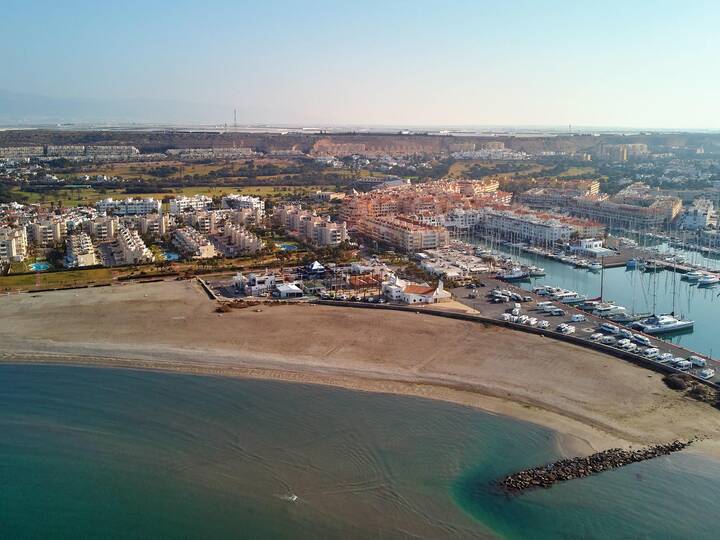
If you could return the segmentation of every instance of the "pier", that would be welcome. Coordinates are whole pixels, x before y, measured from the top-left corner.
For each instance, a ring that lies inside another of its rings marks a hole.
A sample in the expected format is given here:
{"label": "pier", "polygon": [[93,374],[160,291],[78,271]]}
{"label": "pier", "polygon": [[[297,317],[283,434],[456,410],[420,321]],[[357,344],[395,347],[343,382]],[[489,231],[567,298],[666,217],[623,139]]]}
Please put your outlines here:
{"label": "pier", "polygon": [[690,445],[693,441],[683,442],[678,440],[665,444],[659,444],[636,450],[625,450],[617,448],[596,453],[588,456],[565,459],[553,463],[524,470],[508,476],[497,482],[500,489],[510,494],[518,494],[527,490],[539,488],[547,489],[557,483],[586,477],[632,464],[671,454],[682,450]]}

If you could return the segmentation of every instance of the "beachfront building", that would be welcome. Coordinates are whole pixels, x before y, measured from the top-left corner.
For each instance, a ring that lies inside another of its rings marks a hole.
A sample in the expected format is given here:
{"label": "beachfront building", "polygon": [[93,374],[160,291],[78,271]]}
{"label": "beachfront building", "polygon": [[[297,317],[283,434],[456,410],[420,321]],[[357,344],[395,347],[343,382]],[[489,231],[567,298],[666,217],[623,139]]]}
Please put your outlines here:
{"label": "beachfront building", "polygon": [[382,294],[390,300],[410,304],[432,304],[450,301],[452,297],[451,293],[445,290],[442,279],[439,281],[437,287],[433,287],[426,284],[419,284],[403,280],[393,274],[388,274],[387,280],[382,283]]}
{"label": "beachfront building", "polygon": [[113,245],[113,254],[116,265],[125,265],[149,263],[154,261],[154,256],[144,243],[137,230],[131,229],[124,226],[119,226],[115,241]]}
{"label": "beachfront building", "polygon": [[234,276],[233,280],[234,286],[244,294],[248,296],[260,296],[269,294],[276,288],[277,280],[275,274],[265,272],[265,274],[250,273],[247,277],[239,273]]}
{"label": "beachfront building", "polygon": [[212,198],[205,195],[200,194],[190,197],[186,197],[182,196],[174,198],[169,201],[169,214],[176,214],[181,212],[192,211],[208,210],[212,208],[213,204]]}
{"label": "beachfront building", "polygon": [[221,209],[234,209],[236,210],[243,209],[257,210],[262,218],[265,212],[265,203],[258,197],[236,194],[232,194],[221,197]]}
{"label": "beachfront building", "polygon": [[188,227],[183,227],[172,232],[172,243],[180,252],[184,257],[195,259],[212,258],[216,256],[217,252],[206,236],[195,229]]}
{"label": "beachfront building", "polygon": [[106,198],[95,203],[95,208],[100,213],[110,214],[122,216],[133,215],[141,215],[155,213],[160,213],[161,209],[161,202],[153,198],[129,198],[120,200],[116,200],[112,198]]}
{"label": "beachfront building", "polygon": [[450,240],[448,230],[443,227],[424,224],[411,218],[399,217],[380,217],[362,220],[359,224],[358,232],[368,238],[406,252],[415,252],[427,249],[432,249],[447,246]]}
{"label": "beachfront building", "polygon": [[113,239],[116,235],[119,227],[120,226],[118,217],[113,216],[99,216],[95,218],[82,221],[81,228],[93,238],[100,242]]}
{"label": "beachfront building", "polygon": [[92,266],[99,264],[96,254],[95,248],[89,235],[84,232],[69,235],[66,242],[66,253],[64,263],[65,267],[70,268],[78,268]]}
{"label": "beachfront building", "polygon": [[39,247],[51,247],[62,243],[66,237],[68,228],[67,224],[67,220],[61,217],[48,217],[50,218],[39,220],[27,226],[28,241]]}
{"label": "beachfront building", "polygon": [[27,231],[23,228],[0,227],[0,263],[21,262],[26,259],[28,246]]}

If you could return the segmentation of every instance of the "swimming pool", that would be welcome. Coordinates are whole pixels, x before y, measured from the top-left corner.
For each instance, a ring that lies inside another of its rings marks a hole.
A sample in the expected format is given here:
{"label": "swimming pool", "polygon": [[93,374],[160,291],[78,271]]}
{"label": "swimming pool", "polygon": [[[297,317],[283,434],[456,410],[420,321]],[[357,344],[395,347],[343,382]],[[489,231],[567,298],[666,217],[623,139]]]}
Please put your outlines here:
{"label": "swimming pool", "polygon": [[177,261],[180,259],[180,255],[177,253],[170,251],[163,251],[162,254],[165,260],[168,261]]}
{"label": "swimming pool", "polygon": [[47,262],[41,262],[43,261],[39,262],[36,262],[29,265],[30,270],[37,272],[46,271],[46,270],[50,269],[51,265]]}
{"label": "swimming pool", "polygon": [[298,249],[298,246],[294,244],[286,243],[278,243],[277,246],[283,251],[294,251]]}

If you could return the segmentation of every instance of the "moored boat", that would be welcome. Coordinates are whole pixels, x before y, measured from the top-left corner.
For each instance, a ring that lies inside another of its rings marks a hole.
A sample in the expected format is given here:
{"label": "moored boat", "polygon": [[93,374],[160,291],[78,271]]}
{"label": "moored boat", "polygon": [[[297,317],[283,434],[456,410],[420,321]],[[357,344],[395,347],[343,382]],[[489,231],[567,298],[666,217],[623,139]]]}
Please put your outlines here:
{"label": "moored boat", "polygon": [[640,330],[647,334],[659,334],[668,333],[694,328],[694,321],[679,319],[673,315],[667,314],[656,316],[654,315],[648,318],[633,323],[629,326]]}

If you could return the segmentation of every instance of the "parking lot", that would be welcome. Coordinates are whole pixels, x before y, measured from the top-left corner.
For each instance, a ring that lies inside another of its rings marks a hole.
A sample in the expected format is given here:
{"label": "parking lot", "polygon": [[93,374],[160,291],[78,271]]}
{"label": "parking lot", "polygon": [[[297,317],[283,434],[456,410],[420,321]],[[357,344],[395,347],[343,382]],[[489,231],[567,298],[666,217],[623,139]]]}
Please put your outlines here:
{"label": "parking lot", "polygon": [[[574,336],[642,355],[655,361],[677,367],[698,376],[705,367],[715,369],[715,374],[707,380],[719,382],[720,364],[688,350],[657,338],[613,323],[605,330],[601,330],[601,326],[610,322],[579,309],[492,278],[478,280],[483,285],[476,288],[460,287],[451,290],[458,301],[477,310],[484,316],[539,327],[552,332],[572,333]],[[553,314],[542,310],[543,303],[548,303],[561,309]],[[496,293],[492,297],[493,291],[511,292],[510,296],[503,294],[508,300],[499,301],[500,293]],[[647,348],[657,349],[657,355],[645,354]],[[697,357],[695,364],[688,358],[693,356]],[[573,328],[568,330],[560,325]],[[705,360],[706,366],[699,365]],[[611,327],[617,327],[616,333]]]}

